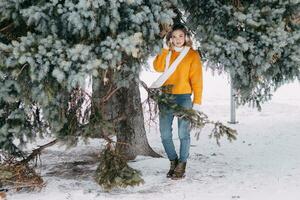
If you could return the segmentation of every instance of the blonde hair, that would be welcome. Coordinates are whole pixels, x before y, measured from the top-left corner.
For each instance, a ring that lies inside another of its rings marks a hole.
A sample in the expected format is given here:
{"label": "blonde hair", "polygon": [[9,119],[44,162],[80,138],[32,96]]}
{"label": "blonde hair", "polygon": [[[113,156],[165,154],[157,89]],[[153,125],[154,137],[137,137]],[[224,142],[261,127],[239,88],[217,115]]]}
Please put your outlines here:
{"label": "blonde hair", "polygon": [[172,28],[172,29],[168,34],[166,37],[166,40],[169,41],[168,43],[170,44],[167,45],[171,46],[174,45],[170,43],[170,39],[171,39],[172,35],[173,32],[177,30],[181,30],[184,33],[185,37],[185,41],[184,45],[187,46],[192,47],[193,45],[192,39],[191,38],[191,34],[190,34],[185,26],[181,24],[175,24]]}

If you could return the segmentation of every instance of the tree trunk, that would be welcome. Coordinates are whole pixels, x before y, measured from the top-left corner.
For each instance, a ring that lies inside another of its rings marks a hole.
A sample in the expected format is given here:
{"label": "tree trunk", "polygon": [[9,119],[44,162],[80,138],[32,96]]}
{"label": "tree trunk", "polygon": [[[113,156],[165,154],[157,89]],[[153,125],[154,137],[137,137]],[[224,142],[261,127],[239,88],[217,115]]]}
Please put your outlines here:
{"label": "tree trunk", "polygon": [[130,88],[122,88],[116,95],[120,108],[119,112],[124,113],[126,117],[121,120],[117,126],[117,149],[125,155],[129,159],[134,159],[137,155],[141,155],[157,157],[161,157],[160,155],[153,151],[148,142],[146,135],[142,106],[140,97],[139,84],[134,80],[130,82]]}
{"label": "tree trunk", "polygon": [[[104,104],[104,118],[108,120],[114,120],[114,128],[117,135],[117,148],[121,154],[125,156],[129,160],[135,159],[137,155],[140,155],[156,157],[162,157],[152,149],[149,144],[146,135],[142,106],[140,97],[139,84],[135,79],[131,80],[128,88],[123,87],[113,94],[109,100]],[[97,90],[101,96],[107,94],[108,88],[111,86],[104,86],[102,82]],[[105,90],[106,92],[102,92]]]}

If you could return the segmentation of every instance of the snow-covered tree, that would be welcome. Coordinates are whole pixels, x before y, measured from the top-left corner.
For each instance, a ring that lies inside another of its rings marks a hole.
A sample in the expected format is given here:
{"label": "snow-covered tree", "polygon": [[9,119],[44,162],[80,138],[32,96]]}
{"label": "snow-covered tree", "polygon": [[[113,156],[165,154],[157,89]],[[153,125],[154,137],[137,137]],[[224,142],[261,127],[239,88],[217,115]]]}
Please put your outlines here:
{"label": "snow-covered tree", "polygon": [[[22,155],[22,149],[20,145],[25,144],[40,135],[49,134],[60,140],[73,145],[80,136],[86,137],[105,136],[112,130],[107,123],[102,104],[110,101],[110,95],[122,88],[132,88],[132,82],[137,82],[138,75],[142,65],[146,63],[148,56],[159,51],[162,45],[159,35],[161,24],[173,24],[172,19],[175,15],[172,8],[176,1],[150,0],[56,0],[1,0],[0,5],[0,143],[0,148],[16,155]],[[93,80],[94,94],[91,99],[88,123],[79,123],[83,116],[79,116],[86,95],[84,90],[86,81],[91,76]],[[141,115],[141,108],[138,113]],[[122,132],[126,135],[126,130]]]}
{"label": "snow-covered tree", "polygon": [[234,87],[237,91],[239,96],[239,103],[243,104],[249,102],[260,108],[260,104],[270,99],[273,92],[281,85],[300,78],[300,0],[291,0],[287,1],[277,0],[248,1],[244,0],[199,0],[195,1],[191,0],[181,0],[181,7],[185,10],[186,24],[195,32],[195,37],[200,43],[200,49],[205,59],[215,64],[209,65],[216,69],[224,70],[229,73],[232,79]]}
{"label": "snow-covered tree", "polygon": [[[171,24],[174,14],[170,8],[171,3],[158,0],[148,1],[114,0],[109,1],[99,0],[90,1],[86,0],[53,0],[49,1],[37,0],[6,0],[0,2],[1,38],[1,102],[7,104],[18,102],[20,104],[9,110],[1,108],[1,117],[6,113],[9,119],[18,119],[23,120],[27,117],[33,116],[26,112],[31,105],[42,109],[42,121],[48,124],[49,131],[59,138],[69,140],[74,137],[82,135],[69,129],[71,119],[77,115],[70,117],[72,93],[79,88],[84,88],[87,77],[92,76],[103,81],[108,77],[101,76],[110,69],[114,74],[114,80],[118,87],[128,87],[130,80],[136,78],[142,65],[150,54],[160,50],[161,41],[157,39],[160,32],[159,24]],[[1,129],[1,136],[9,134],[12,138],[17,138],[21,141],[27,141],[31,135],[25,132],[30,129],[19,127],[9,128],[9,121],[4,120]],[[125,77],[125,72],[130,75]],[[94,82],[95,88],[98,82]],[[10,141],[4,139],[0,141]]]}

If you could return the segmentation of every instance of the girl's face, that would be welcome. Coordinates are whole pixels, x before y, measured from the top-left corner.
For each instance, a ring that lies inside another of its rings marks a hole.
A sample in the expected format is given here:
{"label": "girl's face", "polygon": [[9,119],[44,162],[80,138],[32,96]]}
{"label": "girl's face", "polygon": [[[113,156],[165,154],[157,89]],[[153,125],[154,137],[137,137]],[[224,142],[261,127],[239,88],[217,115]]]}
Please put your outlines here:
{"label": "girl's face", "polygon": [[181,30],[176,30],[172,32],[172,36],[171,38],[172,42],[175,47],[182,47],[184,45],[185,41],[185,33]]}

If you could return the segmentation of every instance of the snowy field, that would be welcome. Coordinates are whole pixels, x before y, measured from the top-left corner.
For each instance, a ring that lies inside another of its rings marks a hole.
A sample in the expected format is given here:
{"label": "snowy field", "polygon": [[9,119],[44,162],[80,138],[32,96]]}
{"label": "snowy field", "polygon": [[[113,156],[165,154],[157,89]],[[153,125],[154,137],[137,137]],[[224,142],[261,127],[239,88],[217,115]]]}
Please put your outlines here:
{"label": "snowy field", "polygon": [[[164,177],[170,164],[166,158],[139,157],[129,164],[142,172],[145,184],[137,187],[122,189],[115,189],[108,193],[102,190],[92,179],[93,173],[97,166],[96,159],[101,146],[101,140],[93,140],[87,145],[81,144],[77,147],[65,151],[63,146],[54,146],[45,151],[41,158],[42,162],[38,169],[47,183],[46,187],[39,192],[25,193],[9,193],[8,200],[119,200],[124,199],[133,200],[137,199],[158,200],[170,199],[183,200],[225,200],[230,199],[253,200],[300,200],[300,86],[299,81],[285,85],[277,91],[271,101],[263,105],[261,112],[248,107],[241,107],[237,109],[237,119],[239,123],[231,126],[239,131],[238,139],[231,144],[223,139],[219,148],[214,140],[208,138],[210,127],[203,129],[198,142],[193,135],[190,156],[187,166],[186,178],[178,181],[171,180]],[[229,84],[226,76],[212,76],[211,72],[204,71],[203,111],[213,120],[227,123],[230,113]],[[156,151],[165,156],[159,135],[158,126],[146,127],[149,143]],[[140,77],[149,84],[154,81],[158,74],[151,72],[143,72]],[[177,133],[176,121],[174,121],[174,136],[177,148],[179,144]],[[142,98],[145,99],[145,94],[142,90]]]}

